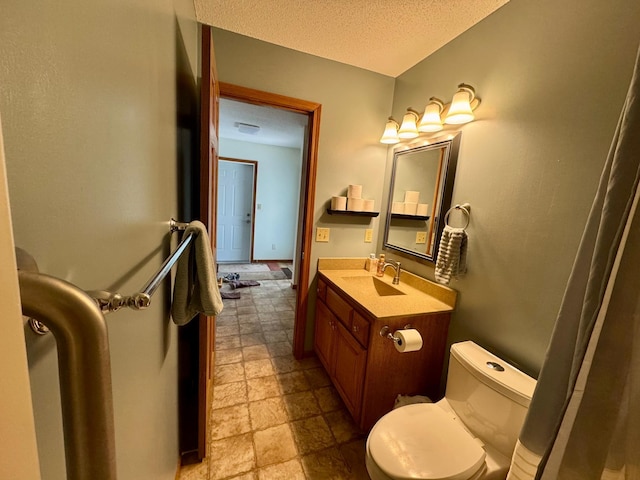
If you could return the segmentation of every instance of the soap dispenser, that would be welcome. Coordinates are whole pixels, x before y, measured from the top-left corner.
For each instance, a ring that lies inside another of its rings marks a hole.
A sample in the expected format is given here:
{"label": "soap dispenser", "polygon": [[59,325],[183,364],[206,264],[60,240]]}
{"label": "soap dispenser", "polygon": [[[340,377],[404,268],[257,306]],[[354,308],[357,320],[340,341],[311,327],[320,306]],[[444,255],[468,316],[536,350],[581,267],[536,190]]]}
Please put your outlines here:
{"label": "soap dispenser", "polygon": [[376,276],[381,277],[384,275],[385,254],[380,254],[380,257],[377,266],[376,272]]}
{"label": "soap dispenser", "polygon": [[368,271],[371,273],[377,273],[377,267],[379,262],[375,255],[375,253],[371,253],[369,258],[368,265]]}

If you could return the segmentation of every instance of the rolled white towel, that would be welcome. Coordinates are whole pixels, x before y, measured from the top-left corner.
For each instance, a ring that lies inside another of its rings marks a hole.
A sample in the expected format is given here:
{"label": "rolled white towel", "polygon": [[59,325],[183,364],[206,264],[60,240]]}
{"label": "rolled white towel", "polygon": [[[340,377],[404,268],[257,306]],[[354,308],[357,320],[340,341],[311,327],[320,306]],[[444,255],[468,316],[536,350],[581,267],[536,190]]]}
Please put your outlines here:
{"label": "rolled white towel", "polygon": [[457,278],[466,273],[467,241],[467,235],[465,229],[445,226],[443,230],[439,246],[438,256],[436,260],[435,275],[436,281],[442,284],[448,285],[452,277]]}

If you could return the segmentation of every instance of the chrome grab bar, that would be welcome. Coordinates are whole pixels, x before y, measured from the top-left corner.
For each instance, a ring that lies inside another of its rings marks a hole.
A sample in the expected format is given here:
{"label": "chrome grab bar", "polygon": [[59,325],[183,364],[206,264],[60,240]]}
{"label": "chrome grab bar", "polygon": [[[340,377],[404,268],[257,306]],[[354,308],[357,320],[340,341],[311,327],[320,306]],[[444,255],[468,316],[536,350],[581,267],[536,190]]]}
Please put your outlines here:
{"label": "chrome grab bar", "polygon": [[67,476],[68,480],[116,480],[115,443],[110,359],[107,329],[104,317],[92,298],[75,286],[61,279],[31,271],[20,270],[18,274],[23,314],[44,323],[54,335],[57,344],[60,390],[62,409]]}

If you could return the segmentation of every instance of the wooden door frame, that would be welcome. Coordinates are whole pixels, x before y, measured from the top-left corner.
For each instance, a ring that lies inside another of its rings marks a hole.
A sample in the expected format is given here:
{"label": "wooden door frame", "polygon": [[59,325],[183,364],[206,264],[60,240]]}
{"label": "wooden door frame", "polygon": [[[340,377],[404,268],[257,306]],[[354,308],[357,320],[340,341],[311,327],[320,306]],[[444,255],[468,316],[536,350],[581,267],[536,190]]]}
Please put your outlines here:
{"label": "wooden door frame", "polygon": [[[213,377],[213,351],[215,343],[215,318],[202,314],[178,330],[179,422],[179,449],[181,464],[185,465],[198,462],[207,456],[208,433]],[[198,218],[207,227],[214,260],[216,250],[215,217],[217,198],[218,103],[219,93],[211,27],[203,24],[200,28],[201,39],[200,70],[199,157],[199,193]],[[197,393],[193,393],[193,386],[197,381]]]}
{"label": "wooden door frame", "polygon": [[[258,162],[253,160],[248,160],[229,157],[222,157],[218,156],[218,161],[222,160],[225,161],[239,163],[250,164],[253,168],[252,195],[251,218],[251,224],[249,262],[252,263],[254,257],[253,252],[254,248],[255,228],[256,202],[257,188]],[[216,223],[217,221],[217,211],[216,213]]]}
{"label": "wooden door frame", "polygon": [[294,329],[293,354],[295,358],[300,359],[305,356],[305,339],[306,335],[309,283],[309,277],[314,210],[319,136],[321,109],[321,104],[286,96],[253,89],[223,82],[219,82],[219,88],[221,97],[261,106],[273,107],[307,115],[309,122],[307,155],[302,167],[301,190],[307,194],[301,196],[304,200],[304,204],[301,203],[300,208],[303,218],[301,231],[301,238],[298,239],[299,249],[298,263],[299,267],[297,279],[298,283]]}

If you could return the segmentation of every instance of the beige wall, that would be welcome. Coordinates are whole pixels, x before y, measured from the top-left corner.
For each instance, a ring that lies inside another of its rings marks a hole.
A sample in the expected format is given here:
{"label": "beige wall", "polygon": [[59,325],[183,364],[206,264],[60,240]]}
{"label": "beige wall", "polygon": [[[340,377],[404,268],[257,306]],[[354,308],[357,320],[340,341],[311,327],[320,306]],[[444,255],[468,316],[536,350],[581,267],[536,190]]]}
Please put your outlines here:
{"label": "beige wall", "polygon": [[[319,152],[315,201],[314,227],[329,227],[331,231],[329,243],[314,243],[311,252],[311,278],[315,278],[317,257],[336,256],[366,256],[374,250],[376,244],[364,243],[365,228],[373,228],[376,236],[380,219],[364,220],[353,217],[339,217],[326,215],[327,202],[334,195],[343,194],[349,184],[363,184],[363,196],[375,199],[377,209],[381,205],[386,149],[378,141],[391,107],[394,80],[390,77],[295,51],[214,28],[217,70],[221,81],[316,102],[322,103]],[[312,328],[307,328],[307,348],[312,349]],[[310,317],[313,317],[313,302]]]}
{"label": "beige wall", "polygon": [[31,396],[20,302],[14,246],[10,214],[1,122],[0,123],[0,312],[0,389],[1,393],[0,398],[0,478],[39,480],[39,467],[35,428],[31,406]]}
{"label": "beige wall", "polygon": [[[464,127],[453,199],[454,203],[470,202],[473,217],[469,229],[468,276],[450,285],[460,292],[458,307],[453,319],[449,340],[473,339],[522,364],[535,374],[540,367],[628,85],[639,39],[640,3],[634,0],[611,2],[573,0],[561,2],[513,0],[498,11],[396,79],[393,113],[397,119],[409,105],[422,110],[426,99],[435,95],[450,100],[458,82],[473,84],[482,100],[477,121]],[[433,268],[407,261],[406,267],[433,279]]]}
{"label": "beige wall", "polygon": [[[79,0],[67,2],[3,2],[0,18],[0,109],[3,115],[8,177],[15,242],[34,256],[42,272],[63,278],[85,289],[113,288],[127,295],[139,289],[161,264],[168,249],[168,221],[178,210],[176,143],[176,25],[181,25],[187,58],[182,61],[193,70],[197,62],[197,26],[191,1],[180,1],[177,21],[172,0],[140,0],[124,2]],[[177,433],[177,329],[169,322],[167,289],[159,290],[150,309],[140,312],[125,310],[107,316],[111,349],[118,473],[120,479],[174,479],[178,456]],[[54,338],[37,338],[27,331],[27,348],[41,471],[44,479],[65,479]]]}

